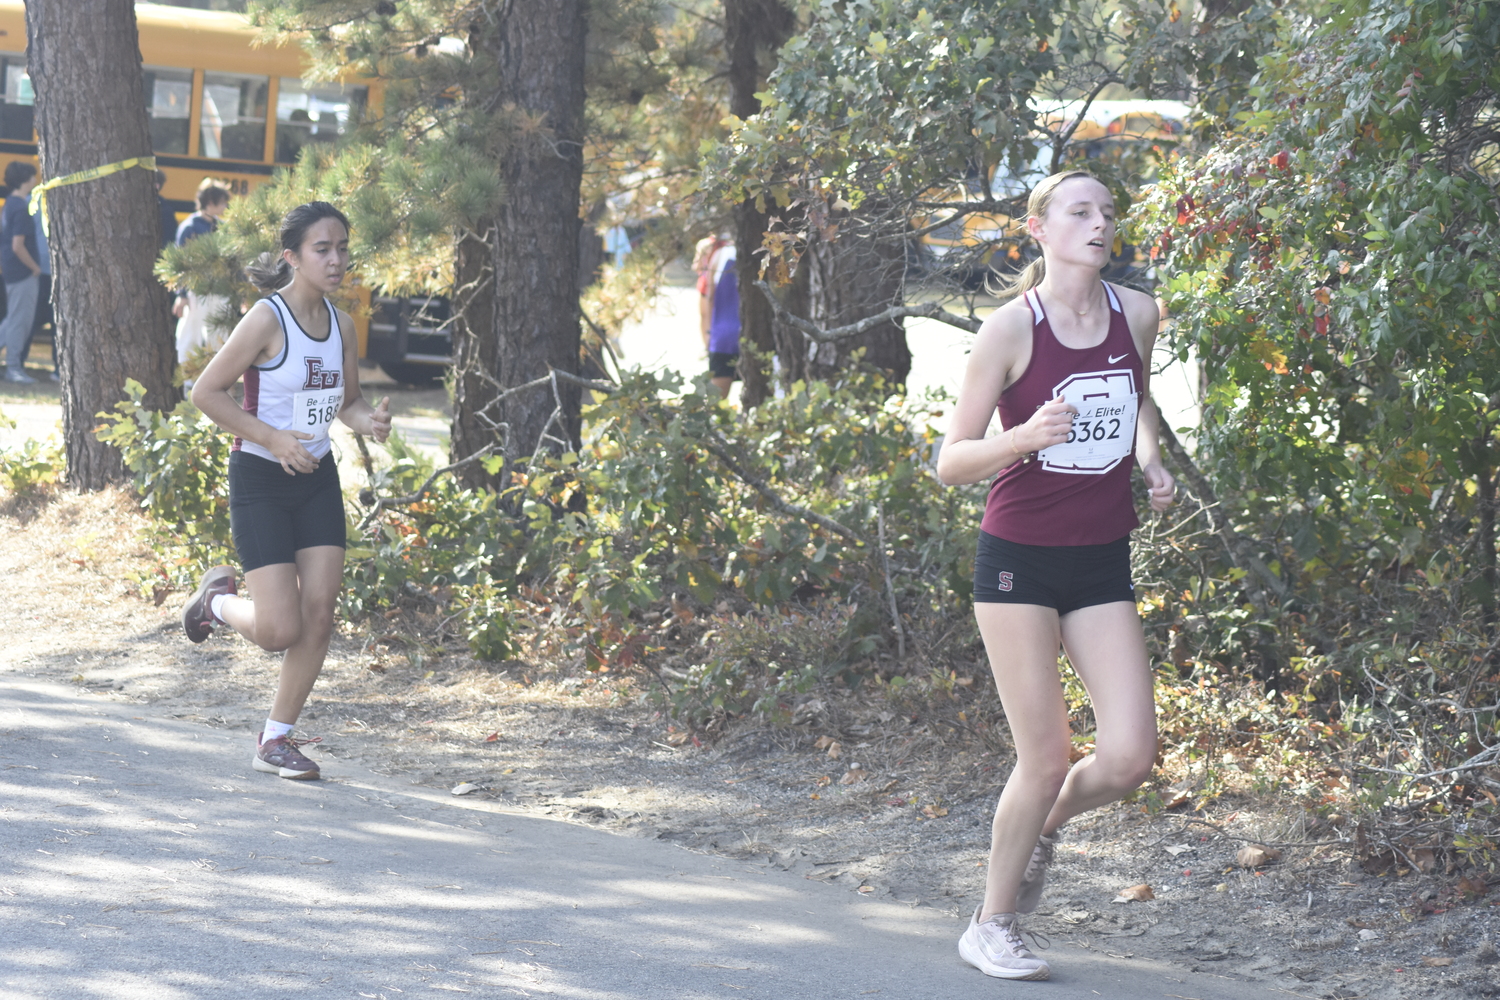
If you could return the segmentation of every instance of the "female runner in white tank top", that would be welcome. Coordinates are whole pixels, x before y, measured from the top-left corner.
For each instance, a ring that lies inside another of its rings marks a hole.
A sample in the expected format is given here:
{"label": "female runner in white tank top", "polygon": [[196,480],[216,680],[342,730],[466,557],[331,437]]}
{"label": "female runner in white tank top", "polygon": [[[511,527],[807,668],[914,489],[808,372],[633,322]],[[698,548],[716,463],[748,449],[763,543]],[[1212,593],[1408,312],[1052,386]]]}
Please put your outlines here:
{"label": "female runner in white tank top", "polygon": [[[232,529],[252,599],[238,596],[235,569],[226,565],[209,570],[183,612],[183,625],[191,641],[202,642],[215,625],[226,624],[267,651],[284,652],[277,692],[253,759],[254,768],[289,778],[318,778],[320,773],[290,734],[326,658],[344,563],[345,522],[337,468],[330,450],[329,432],[335,416],[356,432],[383,442],[391,429],[387,398],[374,408],[362,397],[358,380],[356,336],[349,316],[331,305],[327,297],[341,287],[348,265],[349,225],[343,213],[324,201],[293,208],[282,221],[280,259],[266,253],[246,274],[268,295],[248,311],[193,387],[192,400],[215,424],[237,436],[229,467]],[[229,393],[244,378],[243,408]]]}

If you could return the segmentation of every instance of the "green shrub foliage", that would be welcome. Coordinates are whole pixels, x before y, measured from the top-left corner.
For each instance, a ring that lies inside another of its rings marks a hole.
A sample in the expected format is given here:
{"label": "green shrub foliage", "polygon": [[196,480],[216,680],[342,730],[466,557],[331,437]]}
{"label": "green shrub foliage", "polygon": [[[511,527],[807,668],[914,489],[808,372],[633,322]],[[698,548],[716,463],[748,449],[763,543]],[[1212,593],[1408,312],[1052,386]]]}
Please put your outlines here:
{"label": "green shrub foliage", "polygon": [[[723,404],[714,390],[684,392],[675,377],[632,372],[613,393],[599,393],[587,413],[588,441],[580,452],[542,460],[516,476],[503,494],[461,488],[442,475],[413,502],[387,503],[367,517],[372,495],[410,499],[433,476],[433,461],[394,435],[363,499],[353,499],[342,611],[354,618],[413,601],[451,608],[476,654],[495,660],[514,653],[517,601],[556,601],[580,624],[580,646],[591,669],[634,666],[644,650],[641,616],[666,602],[705,610],[723,602],[765,609],[837,601],[837,639],[769,669],[773,687],[783,669],[818,678],[845,671],[895,642],[891,595],[903,617],[916,620],[963,615],[982,488],[945,489],[930,472],[935,442],[932,407],[893,395],[875,374],[854,373],[840,382],[797,383],[786,396],[743,415]],[[230,441],[187,403],[165,416],[141,407],[142,390],[131,383],[127,400],[105,417],[99,435],[122,449],[179,584],[229,555],[226,467]],[[756,704],[755,679],[730,679],[707,667],[696,674],[704,705],[741,711]],[[887,558],[877,549],[883,526]]]}

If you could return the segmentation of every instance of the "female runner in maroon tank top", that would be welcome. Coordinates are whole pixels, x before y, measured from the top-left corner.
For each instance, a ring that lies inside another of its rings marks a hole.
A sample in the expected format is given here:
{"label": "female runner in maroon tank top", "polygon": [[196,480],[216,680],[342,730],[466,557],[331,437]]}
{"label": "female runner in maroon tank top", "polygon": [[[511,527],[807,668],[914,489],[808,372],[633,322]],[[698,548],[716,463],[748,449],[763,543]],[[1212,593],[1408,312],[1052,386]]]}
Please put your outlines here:
{"label": "female runner in maroon tank top", "polygon": [[[964,485],[995,477],[983,520],[975,573],[975,612],[1017,751],[1017,763],[1003,789],[994,819],[985,897],[958,946],[961,956],[989,975],[1013,979],[1046,979],[1051,969],[1021,942],[1016,916],[1035,910],[1060,827],[1070,818],[1121,798],[1148,777],[1158,750],[1152,679],[1129,576],[1129,532],[1138,524],[1131,499],[1131,468],[1140,464],[1154,511],[1172,504],[1175,482],[1161,464],[1156,410],[1148,393],[1149,360],[1160,314],[1151,296],[1101,281],[1115,238],[1115,203],[1106,186],[1085,171],[1069,171],[1045,179],[1030,196],[1027,225],[1043,254],[1014,283],[1015,297],[985,320],[976,338],[937,472],[943,483]],[[1070,767],[1071,733],[1056,659],[1060,644],[1089,693],[1097,720],[1096,751]],[[1003,431],[985,437],[998,405]]]}

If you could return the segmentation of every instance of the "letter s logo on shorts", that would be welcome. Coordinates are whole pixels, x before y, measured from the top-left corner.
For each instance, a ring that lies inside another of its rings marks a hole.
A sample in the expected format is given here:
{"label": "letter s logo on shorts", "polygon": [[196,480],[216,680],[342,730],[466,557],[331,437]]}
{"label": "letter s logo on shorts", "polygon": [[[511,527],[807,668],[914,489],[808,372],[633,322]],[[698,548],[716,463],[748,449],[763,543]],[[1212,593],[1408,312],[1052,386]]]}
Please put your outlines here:
{"label": "letter s logo on shorts", "polygon": [[1013,590],[1013,574],[1008,571],[999,573],[998,581],[998,590],[1005,592],[1009,592]]}

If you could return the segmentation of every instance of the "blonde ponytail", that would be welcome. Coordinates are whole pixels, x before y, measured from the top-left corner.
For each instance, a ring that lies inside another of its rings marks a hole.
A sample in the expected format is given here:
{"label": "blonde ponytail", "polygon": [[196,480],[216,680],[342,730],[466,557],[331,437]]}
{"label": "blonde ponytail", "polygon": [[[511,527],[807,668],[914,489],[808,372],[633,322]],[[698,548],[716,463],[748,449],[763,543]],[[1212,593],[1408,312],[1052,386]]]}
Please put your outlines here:
{"label": "blonde ponytail", "polygon": [[993,293],[1000,298],[1007,298],[1021,294],[1041,284],[1045,276],[1045,257],[1039,256],[1014,276],[1000,279],[998,289]]}

